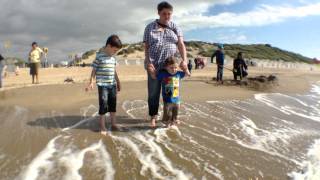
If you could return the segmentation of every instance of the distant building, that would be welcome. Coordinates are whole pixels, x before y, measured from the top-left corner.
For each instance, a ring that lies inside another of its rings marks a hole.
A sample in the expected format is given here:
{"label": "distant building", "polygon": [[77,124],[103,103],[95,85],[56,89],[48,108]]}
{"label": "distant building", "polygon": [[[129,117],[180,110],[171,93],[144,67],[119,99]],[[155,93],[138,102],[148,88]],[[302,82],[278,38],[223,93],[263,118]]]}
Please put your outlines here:
{"label": "distant building", "polygon": [[61,61],[60,64],[60,66],[65,67],[67,67],[69,63],[68,61]]}

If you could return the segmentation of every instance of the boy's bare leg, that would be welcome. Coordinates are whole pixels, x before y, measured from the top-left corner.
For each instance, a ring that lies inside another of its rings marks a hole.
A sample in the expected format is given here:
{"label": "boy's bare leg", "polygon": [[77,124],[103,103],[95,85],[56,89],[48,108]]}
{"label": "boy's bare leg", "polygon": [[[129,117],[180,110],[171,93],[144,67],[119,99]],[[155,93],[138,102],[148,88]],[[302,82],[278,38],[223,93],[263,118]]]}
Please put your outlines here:
{"label": "boy's bare leg", "polygon": [[181,123],[179,119],[178,121],[178,115],[180,107],[180,104],[177,104],[173,107],[172,111],[173,121],[172,120],[174,126],[175,125],[179,125]]}
{"label": "boy's bare leg", "polygon": [[100,133],[105,136],[107,135],[107,133],[105,125],[105,119],[106,121],[105,115],[100,115]]}
{"label": "boy's bare leg", "polygon": [[112,129],[117,131],[118,129],[119,131],[119,128],[116,123],[116,112],[110,112],[111,127]]}

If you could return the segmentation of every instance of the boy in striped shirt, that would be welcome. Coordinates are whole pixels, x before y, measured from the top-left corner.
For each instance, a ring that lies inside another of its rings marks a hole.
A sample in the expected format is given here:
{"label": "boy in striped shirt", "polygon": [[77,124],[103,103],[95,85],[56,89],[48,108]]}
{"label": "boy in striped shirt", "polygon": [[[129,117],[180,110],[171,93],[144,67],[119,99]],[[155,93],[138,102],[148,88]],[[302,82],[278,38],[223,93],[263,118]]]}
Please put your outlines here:
{"label": "boy in striped shirt", "polygon": [[107,135],[105,124],[106,119],[105,114],[110,111],[111,127],[115,130],[119,130],[115,122],[116,118],[115,116],[116,114],[117,91],[120,91],[120,82],[117,74],[116,67],[116,60],[114,56],[119,49],[121,49],[122,45],[121,41],[117,35],[112,35],[107,39],[106,46],[96,53],[96,58],[92,65],[92,72],[90,77],[90,81],[86,91],[93,89],[93,82],[96,77],[96,83],[98,88],[99,102],[100,127],[101,135]]}

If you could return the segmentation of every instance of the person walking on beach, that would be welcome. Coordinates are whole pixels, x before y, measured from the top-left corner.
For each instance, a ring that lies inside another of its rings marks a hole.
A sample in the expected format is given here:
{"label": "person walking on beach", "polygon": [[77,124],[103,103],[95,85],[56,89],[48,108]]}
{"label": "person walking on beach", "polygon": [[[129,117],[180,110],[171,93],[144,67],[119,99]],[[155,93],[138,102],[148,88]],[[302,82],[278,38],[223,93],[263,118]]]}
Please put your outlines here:
{"label": "person walking on beach", "polygon": [[35,77],[36,79],[36,84],[39,84],[39,71],[41,60],[41,58],[44,52],[43,52],[41,48],[39,48],[37,43],[35,42],[32,43],[32,48],[29,54],[29,60],[30,70],[30,74],[32,77],[32,84],[35,84]]}
{"label": "person walking on beach", "polygon": [[233,64],[233,70],[234,78],[235,82],[237,80],[237,76],[240,76],[240,80],[248,75],[247,70],[248,68],[243,58],[242,52],[239,52],[236,59],[234,59]]}
{"label": "person walking on beach", "polygon": [[3,86],[3,78],[5,73],[6,67],[6,65],[5,65],[3,56],[0,54],[0,90]]}
{"label": "person walking on beach", "polygon": [[187,75],[191,75],[190,74],[187,68],[187,59],[186,50],[183,38],[183,34],[180,28],[176,24],[171,21],[171,17],[173,12],[173,6],[166,1],[159,3],[157,8],[159,17],[160,18],[155,20],[146,26],[144,33],[143,41],[145,46],[145,67],[147,71],[148,75],[148,100],[149,114],[151,118],[151,127],[156,127],[156,121],[158,113],[159,104],[161,89],[161,82],[157,79],[155,77],[152,72],[156,72],[156,75],[163,67],[164,63],[167,58],[175,55],[178,50],[182,59],[180,63],[180,67]]}
{"label": "person walking on beach", "polygon": [[223,84],[223,73],[224,61],[224,57],[223,46],[224,45],[220,44],[219,43],[218,48],[212,55],[211,58],[211,63],[213,63],[213,58],[216,57],[217,72],[216,81],[219,83]]}
{"label": "person walking on beach", "polygon": [[[162,122],[168,127],[169,127],[180,124],[180,121],[177,119],[180,106],[180,87],[181,79],[185,77],[185,72],[181,71],[178,71],[178,60],[174,57],[168,57],[164,63],[163,68],[157,75],[157,79],[160,81],[162,88],[162,94],[164,106],[163,107],[163,115]],[[152,75],[155,76],[154,74]]]}
{"label": "person walking on beach", "polygon": [[192,60],[189,60],[189,62],[187,66],[188,66],[188,69],[191,75],[191,73],[193,65],[192,64]]}
{"label": "person walking on beach", "polygon": [[121,41],[117,35],[112,35],[107,39],[105,47],[100,50],[101,51],[96,54],[96,58],[92,65],[92,70],[89,83],[86,89],[86,91],[93,89],[93,82],[95,77],[98,90],[99,108],[100,132],[103,136],[107,134],[105,124],[106,118],[105,114],[109,112],[111,121],[111,126],[113,130],[118,130],[116,123],[116,112],[117,96],[117,92],[119,92],[121,88],[120,81],[116,69],[116,60],[114,56],[118,50],[122,48],[122,44]]}

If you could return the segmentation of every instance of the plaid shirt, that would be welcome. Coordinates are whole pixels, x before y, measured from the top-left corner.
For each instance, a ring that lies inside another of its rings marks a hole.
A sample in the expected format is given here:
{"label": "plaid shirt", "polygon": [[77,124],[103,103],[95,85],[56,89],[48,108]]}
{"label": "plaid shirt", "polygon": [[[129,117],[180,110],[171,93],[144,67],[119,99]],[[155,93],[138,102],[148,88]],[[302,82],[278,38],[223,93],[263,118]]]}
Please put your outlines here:
{"label": "plaid shirt", "polygon": [[157,19],[146,26],[143,39],[143,42],[148,44],[149,48],[149,57],[146,57],[147,60],[149,58],[150,62],[154,65],[157,70],[161,69],[164,62],[168,57],[176,55],[177,51],[177,49],[178,37],[182,37],[183,35],[181,30],[177,25],[172,22],[169,22],[168,27],[163,29],[165,30],[163,31],[160,30],[160,26],[157,23]]}

